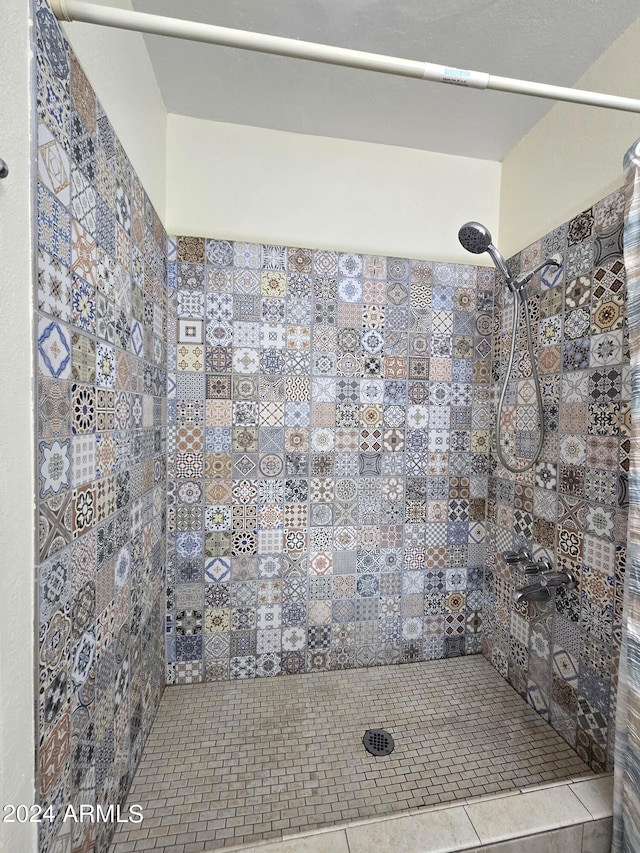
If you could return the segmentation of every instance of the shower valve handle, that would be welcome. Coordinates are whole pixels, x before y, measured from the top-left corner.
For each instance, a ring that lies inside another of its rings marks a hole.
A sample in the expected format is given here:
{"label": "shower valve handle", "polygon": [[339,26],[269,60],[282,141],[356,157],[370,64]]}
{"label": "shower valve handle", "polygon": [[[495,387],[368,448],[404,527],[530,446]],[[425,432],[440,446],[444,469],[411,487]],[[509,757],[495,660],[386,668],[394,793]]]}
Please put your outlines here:
{"label": "shower valve handle", "polygon": [[528,561],[525,566],[525,574],[530,575],[540,575],[541,583],[545,583],[543,579],[546,574],[553,573],[553,567],[551,563],[547,558],[544,557],[537,560]]}
{"label": "shower valve handle", "polygon": [[515,552],[514,551],[506,552],[502,555],[506,563],[510,565],[517,565],[523,563],[528,563],[532,562],[532,556],[529,550],[525,548],[521,548],[519,551]]}

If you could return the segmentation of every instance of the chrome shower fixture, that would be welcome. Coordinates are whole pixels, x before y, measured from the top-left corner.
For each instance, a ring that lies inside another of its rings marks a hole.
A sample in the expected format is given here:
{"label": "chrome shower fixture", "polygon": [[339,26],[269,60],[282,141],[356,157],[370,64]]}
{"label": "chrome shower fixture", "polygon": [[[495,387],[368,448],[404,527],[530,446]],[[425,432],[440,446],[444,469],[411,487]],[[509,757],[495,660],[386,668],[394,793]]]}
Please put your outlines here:
{"label": "chrome shower fixture", "polygon": [[558,254],[553,255],[528,273],[515,277],[510,274],[505,259],[493,243],[491,234],[485,226],[478,222],[471,221],[466,223],[459,229],[458,238],[461,245],[468,251],[474,254],[489,254],[495,266],[505,280],[507,286],[511,292],[520,296],[521,300],[526,300],[526,286],[537,273],[548,266],[561,267],[563,258]]}
{"label": "chrome shower fixture", "polygon": [[503,553],[502,556],[505,561],[508,565],[515,565],[526,564],[532,561],[533,557],[531,553],[528,549],[523,547],[518,552],[511,551]]}
{"label": "chrome shower fixture", "polygon": [[507,564],[522,572],[530,582],[524,586],[516,589],[511,598],[516,605],[532,601],[546,601],[550,599],[552,590],[562,586],[568,589],[574,589],[577,583],[576,576],[570,569],[564,568],[555,571],[551,562],[547,557],[541,557],[535,561],[528,548],[523,547],[516,551],[503,552],[502,557]]}
{"label": "chrome shower fixture", "polygon": [[[527,285],[535,275],[547,266],[562,267],[562,259],[561,255],[553,255],[534,269],[515,277],[509,272],[506,261],[493,243],[489,230],[479,222],[471,221],[466,223],[459,229],[458,238],[463,248],[474,254],[488,253],[498,271],[504,279],[507,287],[514,297],[514,305],[510,352],[498,405],[497,416],[497,455],[502,465],[512,473],[523,473],[533,467],[540,457],[545,436],[542,397],[533,346],[530,317],[527,302]],[[528,353],[532,368],[537,403],[539,427],[536,449],[532,459],[522,467],[518,467],[508,462],[504,456],[501,445],[501,428],[502,414],[509,378],[513,369],[515,345],[520,313],[520,305],[524,306],[524,316],[526,331]]]}
{"label": "chrome shower fixture", "polygon": [[505,279],[508,287],[513,293],[513,288],[512,284],[513,280],[508,270],[505,259],[494,245],[492,241],[492,237],[488,229],[480,223],[473,221],[465,223],[459,230],[458,235],[459,242],[466,250],[474,254],[482,254],[486,252],[489,254],[498,270]]}
{"label": "chrome shower fixture", "polygon": [[536,578],[532,582],[515,590],[513,594],[512,599],[515,604],[522,604],[531,601],[545,601],[551,599],[551,591],[563,586],[570,590],[575,588],[578,582],[575,575],[570,569],[564,568],[555,572],[548,560],[542,560],[537,562],[540,567],[538,571],[528,576]]}

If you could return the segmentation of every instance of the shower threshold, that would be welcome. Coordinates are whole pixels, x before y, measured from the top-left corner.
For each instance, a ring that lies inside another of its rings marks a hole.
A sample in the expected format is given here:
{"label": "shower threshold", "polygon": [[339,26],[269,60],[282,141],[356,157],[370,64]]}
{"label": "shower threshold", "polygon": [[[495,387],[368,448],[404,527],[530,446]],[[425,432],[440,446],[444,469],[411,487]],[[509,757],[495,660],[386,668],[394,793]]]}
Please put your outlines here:
{"label": "shower threshold", "polygon": [[[119,825],[110,853],[176,853],[206,851],[280,838],[284,836],[589,774],[589,770],[572,748],[511,688],[483,657],[478,655],[420,663],[249,680],[167,687],[127,800],[140,805],[144,818],[140,825]],[[395,747],[391,755],[373,756],[362,747],[363,732],[381,727],[392,735]]]}

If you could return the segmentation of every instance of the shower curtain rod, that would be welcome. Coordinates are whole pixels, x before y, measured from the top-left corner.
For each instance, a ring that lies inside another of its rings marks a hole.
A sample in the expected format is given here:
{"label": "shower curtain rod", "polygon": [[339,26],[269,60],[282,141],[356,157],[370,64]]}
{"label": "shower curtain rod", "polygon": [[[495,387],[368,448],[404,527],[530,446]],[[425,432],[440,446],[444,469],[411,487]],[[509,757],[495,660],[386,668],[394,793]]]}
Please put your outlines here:
{"label": "shower curtain rod", "polygon": [[123,9],[90,4],[79,0],[49,0],[52,11],[58,20],[69,22],[76,21],[202,42],[307,60],[481,89],[493,89],[506,92],[631,112],[640,113],[640,100],[612,95],[493,75],[486,73],[355,50],[223,27]]}

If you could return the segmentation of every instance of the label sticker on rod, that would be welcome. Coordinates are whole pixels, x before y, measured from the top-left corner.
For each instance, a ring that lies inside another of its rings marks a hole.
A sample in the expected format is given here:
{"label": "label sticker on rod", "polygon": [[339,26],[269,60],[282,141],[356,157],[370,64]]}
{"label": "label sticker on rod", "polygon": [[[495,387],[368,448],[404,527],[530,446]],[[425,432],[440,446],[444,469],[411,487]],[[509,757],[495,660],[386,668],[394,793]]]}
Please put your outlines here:
{"label": "label sticker on rod", "polygon": [[485,89],[488,87],[490,77],[489,73],[438,65],[430,63],[425,63],[423,78],[429,80],[474,88]]}

